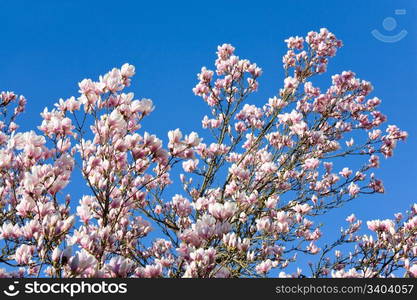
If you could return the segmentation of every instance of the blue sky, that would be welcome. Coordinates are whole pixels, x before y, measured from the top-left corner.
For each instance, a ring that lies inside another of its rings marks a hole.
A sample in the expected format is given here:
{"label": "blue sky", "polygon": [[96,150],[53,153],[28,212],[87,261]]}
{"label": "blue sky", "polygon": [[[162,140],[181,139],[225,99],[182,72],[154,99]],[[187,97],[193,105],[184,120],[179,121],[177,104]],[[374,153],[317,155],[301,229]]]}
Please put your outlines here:
{"label": "blue sky", "polygon": [[[408,0],[294,1],[183,1],[63,1],[0,1],[1,34],[0,55],[0,90],[11,90],[28,98],[28,109],[21,121],[24,129],[29,129],[40,123],[39,112],[59,99],[77,95],[77,83],[84,78],[96,78],[110,69],[128,62],[136,66],[137,72],[130,89],[139,97],[152,98],[157,108],[144,124],[145,129],[165,139],[167,130],[178,128],[201,131],[200,119],[208,113],[207,106],[190,91],[196,82],[196,75],[202,66],[212,67],[217,44],[232,43],[237,49],[237,54],[258,64],[264,70],[259,90],[249,101],[261,105],[281,88],[283,77],[281,58],[287,49],[283,39],[293,35],[304,35],[309,31],[327,27],[346,44],[330,63],[328,74],[321,76],[322,83],[329,82],[330,75],[352,69],[361,78],[371,81],[375,87],[374,94],[383,100],[382,111],[388,115],[390,124],[396,124],[409,132],[409,140],[397,148],[394,158],[383,162],[377,174],[385,180],[386,194],[359,199],[332,213],[322,221],[332,225],[328,230],[336,232],[346,216],[354,211],[362,219],[391,217],[394,212],[407,210],[412,202],[416,202],[417,182],[415,172],[417,165],[416,117],[417,113],[417,2]],[[375,38],[370,32],[375,29],[386,36],[393,36],[405,30],[409,33],[397,43],[385,43]],[[404,9],[405,14],[395,14],[395,9]]]}

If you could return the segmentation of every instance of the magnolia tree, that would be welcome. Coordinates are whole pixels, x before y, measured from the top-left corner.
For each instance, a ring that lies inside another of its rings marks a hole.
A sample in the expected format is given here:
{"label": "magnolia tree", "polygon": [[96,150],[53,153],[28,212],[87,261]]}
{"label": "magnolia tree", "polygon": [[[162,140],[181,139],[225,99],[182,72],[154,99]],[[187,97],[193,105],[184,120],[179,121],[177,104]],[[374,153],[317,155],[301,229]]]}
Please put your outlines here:
{"label": "magnolia tree", "polygon": [[[246,99],[257,90],[261,70],[257,65],[235,55],[235,48],[227,44],[218,47],[214,71],[202,67],[193,91],[207,103],[210,113],[202,118],[202,127],[208,131],[203,141],[195,131],[184,134],[178,128],[168,132],[169,143],[165,146],[156,136],[141,129],[141,121],[155,109],[150,99],[135,100],[133,93],[124,93],[136,71],[129,63],[112,70],[97,81],[85,79],[79,83],[79,96],[59,101],[52,110],[46,108],[41,114],[43,120],[37,131],[19,131],[16,119],[25,109],[26,99],[11,92],[1,92],[0,154],[0,277],[50,276],[55,277],[251,277],[387,277],[394,276],[417,277],[417,204],[404,214],[396,214],[394,219],[367,221],[366,226],[371,232],[360,231],[362,223],[352,214],[336,226],[342,226],[340,234],[330,245],[321,241],[320,216],[352,200],[370,194],[384,192],[383,184],[373,172],[380,164],[380,157],[391,157],[397,142],[406,139],[407,133],[392,125],[379,129],[387,119],[378,109],[381,99],[368,97],[372,90],[371,83],[358,79],[351,70],[332,76],[330,87],[323,91],[311,82],[314,76],[325,73],[329,58],[335,55],[343,43],[325,28],[317,32],[309,32],[306,37],[292,37],[286,40],[289,49],[282,59],[286,77],[277,95],[258,105],[245,104]],[[77,200],[64,193],[74,172],[80,172],[89,192]],[[305,266],[300,263],[300,256],[311,256]],[[357,167],[341,166],[348,161]],[[174,178],[181,184],[173,186]]]}

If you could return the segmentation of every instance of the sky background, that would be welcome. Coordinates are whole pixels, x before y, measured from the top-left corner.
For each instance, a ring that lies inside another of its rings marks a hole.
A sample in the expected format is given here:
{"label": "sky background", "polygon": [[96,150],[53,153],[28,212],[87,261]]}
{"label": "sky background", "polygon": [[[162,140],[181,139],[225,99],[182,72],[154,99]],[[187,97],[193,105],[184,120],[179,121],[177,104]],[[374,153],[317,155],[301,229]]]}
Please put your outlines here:
{"label": "sky background", "polygon": [[[39,114],[45,106],[51,107],[59,99],[77,95],[79,81],[85,78],[97,79],[99,75],[126,62],[136,66],[137,73],[129,90],[135,92],[137,98],[151,98],[157,108],[144,123],[144,130],[154,133],[165,140],[167,131],[178,127],[187,133],[193,130],[201,132],[201,118],[210,111],[199,97],[194,96],[191,89],[196,83],[196,75],[203,65],[212,69],[217,45],[229,42],[235,46],[237,55],[257,63],[263,70],[259,90],[250,101],[261,106],[282,87],[283,73],[281,58],[286,51],[285,38],[295,35],[304,36],[309,31],[326,27],[344,41],[344,46],[330,62],[328,72],[319,79],[330,84],[330,75],[351,69],[361,78],[371,81],[375,88],[372,95],[383,99],[381,109],[389,118],[388,124],[396,124],[410,133],[408,141],[399,145],[393,158],[389,160],[382,159],[382,168],[376,173],[385,181],[386,193],[361,198],[331,213],[324,219],[331,236],[337,232],[347,215],[354,211],[360,219],[389,218],[396,212],[408,209],[411,203],[416,202],[417,182],[416,136],[417,98],[417,1],[383,0],[319,1],[183,1],[9,1],[1,0],[0,5],[0,90],[11,90],[28,98],[27,110],[20,122],[23,129],[31,129],[42,122]],[[375,38],[370,32],[375,29],[386,36],[395,36],[405,29],[408,34],[397,43],[385,43]],[[78,203],[79,187],[76,183],[70,189]],[[395,9],[406,9],[406,14],[395,15]],[[320,86],[325,90],[329,84]]]}

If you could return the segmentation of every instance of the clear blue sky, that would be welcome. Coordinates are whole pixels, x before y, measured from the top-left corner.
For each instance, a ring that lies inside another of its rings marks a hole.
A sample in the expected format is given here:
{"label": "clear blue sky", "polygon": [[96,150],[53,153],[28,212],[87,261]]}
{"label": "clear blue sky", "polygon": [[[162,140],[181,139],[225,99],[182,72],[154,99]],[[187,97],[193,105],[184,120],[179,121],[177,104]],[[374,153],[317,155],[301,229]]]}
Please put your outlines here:
{"label": "clear blue sky", "polygon": [[[340,225],[334,222],[355,211],[360,218],[391,217],[394,212],[403,211],[413,202],[417,202],[417,158],[417,124],[417,1],[406,0],[296,1],[165,1],[0,1],[0,90],[11,90],[28,98],[28,110],[24,116],[24,130],[40,123],[39,112],[46,106],[51,107],[56,100],[77,94],[77,83],[84,78],[96,78],[113,67],[118,67],[127,61],[138,68],[131,89],[139,97],[152,98],[157,108],[145,123],[145,129],[166,139],[166,130],[178,128],[201,131],[200,120],[208,111],[206,105],[190,91],[196,82],[196,74],[203,65],[212,67],[217,45],[227,42],[236,46],[238,55],[255,62],[263,68],[264,73],[260,81],[260,88],[251,101],[261,105],[281,87],[283,76],[281,57],[286,51],[284,39],[292,35],[304,35],[309,31],[327,27],[343,40],[345,45],[331,62],[328,75],[323,76],[323,83],[333,74],[352,69],[361,78],[371,81],[375,86],[374,95],[383,99],[382,110],[389,116],[389,124],[395,123],[409,132],[409,140],[398,147],[394,157],[388,161],[382,160],[382,167],[377,173],[385,180],[386,194],[359,199],[326,217],[326,223],[332,224],[330,230],[337,231]],[[409,33],[397,43],[383,43],[370,34],[375,29],[388,36],[393,36],[405,30]],[[406,9],[406,14],[395,14],[395,9]]]}

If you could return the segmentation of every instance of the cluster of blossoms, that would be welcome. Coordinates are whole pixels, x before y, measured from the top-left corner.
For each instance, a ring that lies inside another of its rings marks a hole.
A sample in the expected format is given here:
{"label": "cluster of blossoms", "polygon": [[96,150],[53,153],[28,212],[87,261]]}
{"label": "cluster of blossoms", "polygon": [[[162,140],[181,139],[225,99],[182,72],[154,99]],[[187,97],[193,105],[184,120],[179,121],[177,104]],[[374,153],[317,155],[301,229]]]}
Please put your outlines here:
{"label": "cluster of blossoms", "polygon": [[[408,277],[413,277],[417,278],[417,238],[416,228],[417,224],[417,204],[414,204],[408,212],[406,216],[400,213],[395,214],[395,219],[377,220],[373,220],[366,222],[367,227],[374,235],[358,234],[362,223],[353,214],[346,218],[349,228],[341,230],[341,238],[335,243],[325,249],[325,255],[316,263],[314,275],[317,277],[330,276],[338,278],[343,277],[352,277],[356,278],[371,277],[394,277],[399,274]],[[353,250],[348,253],[344,254],[337,248],[345,243],[353,243],[355,246]],[[330,256],[332,251],[334,251],[334,255]]]}
{"label": "cluster of blossoms", "polygon": [[[217,76],[222,76],[213,81],[214,72],[203,67],[198,75],[199,83],[193,88],[193,92],[197,95],[202,97],[207,104],[211,107],[217,107],[220,103],[223,100],[230,104],[234,102],[242,102],[247,94],[257,90],[258,86],[257,78],[261,75],[262,71],[257,65],[245,59],[243,60],[234,54],[235,48],[229,44],[224,44],[218,47],[217,56],[215,63]],[[247,86],[242,89],[241,85],[246,82]],[[222,99],[225,94],[227,94],[226,98]]]}
{"label": "cluster of blossoms", "polygon": [[[45,109],[41,114],[43,120],[37,131],[19,132],[14,119],[25,110],[26,99],[8,91],[0,94],[0,263],[8,266],[0,270],[0,277],[48,276],[57,277],[250,277],[266,276],[295,277],[308,276],[307,270],[287,271],[296,267],[298,254],[317,256],[317,262],[309,265],[313,277],[384,277],[400,275],[417,277],[417,205],[413,206],[407,217],[397,214],[395,220],[377,220],[366,223],[372,235],[358,235],[361,224],[354,215],[348,217],[348,228],[343,230],[339,239],[331,246],[321,245],[322,232],[316,221],[323,214],[365,194],[385,192],[382,181],[376,177],[375,171],[380,165],[380,156],[391,157],[398,141],[406,140],[407,134],[394,125],[380,129],[387,118],[377,109],[381,101],[377,97],[369,98],[373,86],[349,70],[332,76],[331,86],[323,91],[312,83],[313,76],[325,72],[330,57],[334,56],[343,43],[325,28],[302,37],[292,37],[286,40],[289,49],[283,60],[286,73],[282,90],[259,106],[243,102],[258,89],[258,78],[262,72],[258,66],[235,55],[235,48],[227,43],[218,47],[214,71],[202,67],[194,93],[208,104],[212,115],[202,118],[202,128],[211,130],[206,144],[195,131],[184,135],[179,128],[169,131],[167,146],[155,135],[142,130],[141,121],[155,109],[150,99],[136,100],[134,94],[124,92],[130,84],[136,68],[127,64],[100,77],[98,81],[85,79],[79,83],[79,96],[60,100],[52,110]],[[75,201],[64,193],[72,174],[79,171],[90,193]],[[169,198],[167,190],[174,184],[171,172],[175,168],[180,171],[181,192]],[[362,158],[359,168],[339,167],[347,155]],[[344,254],[337,248],[346,244],[354,244],[352,252]]]}

